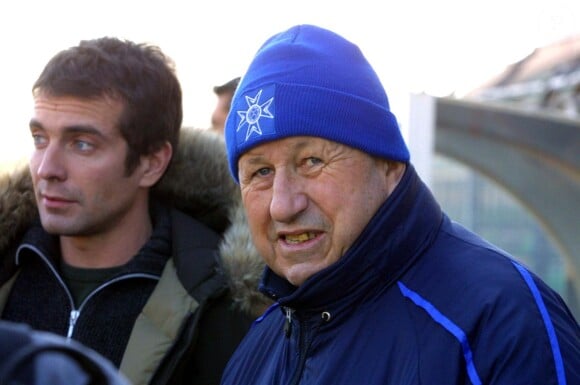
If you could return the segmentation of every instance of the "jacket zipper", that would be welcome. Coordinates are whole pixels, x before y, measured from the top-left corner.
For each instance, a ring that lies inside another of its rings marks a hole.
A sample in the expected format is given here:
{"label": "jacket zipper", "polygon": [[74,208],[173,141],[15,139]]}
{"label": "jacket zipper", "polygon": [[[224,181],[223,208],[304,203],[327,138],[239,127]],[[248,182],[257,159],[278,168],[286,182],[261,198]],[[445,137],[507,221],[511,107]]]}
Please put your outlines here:
{"label": "jacket zipper", "polygon": [[292,329],[292,315],[294,311],[294,310],[288,307],[285,307],[284,310],[285,310],[286,318],[284,325],[284,333],[287,338],[291,337]]}
{"label": "jacket zipper", "polygon": [[66,337],[67,339],[71,339],[78,319],[80,316],[82,310],[88,301],[97,293],[109,286],[120,281],[133,278],[150,278],[158,281],[161,278],[153,274],[137,273],[133,273],[121,276],[108,281],[102,284],[89,293],[77,309],[75,306],[72,295],[66,284],[47,257],[37,248],[31,245],[23,245],[18,248],[16,264],[19,264],[18,258],[22,249],[27,248],[35,252],[49,268],[67,295],[72,310],[70,312],[69,316],[68,329]]}
{"label": "jacket zipper", "polygon": [[[141,278],[148,278],[156,280],[159,280],[159,277],[151,274],[137,273],[132,273],[125,275],[121,276],[106,282],[102,284],[89,293],[80,305],[77,311],[73,304],[69,319],[69,327],[67,335],[67,338],[71,338],[73,334],[77,319],[78,319],[82,310],[90,299],[96,294],[101,291],[115,283],[121,281],[128,279],[140,277]],[[65,284],[65,289],[69,294],[70,297],[73,298]]]}
{"label": "jacket zipper", "polygon": [[299,336],[299,353],[298,355],[299,359],[297,367],[295,372],[290,383],[292,385],[299,385],[304,369],[306,360],[308,355],[308,351],[311,343],[311,333],[308,332],[306,325],[307,321],[298,319],[299,326],[298,330]]}
{"label": "jacket zipper", "polygon": [[[298,363],[295,371],[289,384],[292,385],[298,385],[302,376],[309,350],[315,330],[318,330],[322,323],[328,322],[330,319],[330,313],[324,311],[322,314],[320,323],[312,323],[313,327],[310,329],[307,328],[308,318],[304,319],[297,317],[298,325],[298,344],[299,348],[298,357]],[[285,316],[284,330],[286,338],[289,338],[292,332],[292,318],[296,310],[284,306]]]}
{"label": "jacket zipper", "polygon": [[69,325],[66,337],[67,339],[71,339],[74,329],[77,320],[80,314],[80,310],[77,310],[73,308],[70,313],[69,318]]}

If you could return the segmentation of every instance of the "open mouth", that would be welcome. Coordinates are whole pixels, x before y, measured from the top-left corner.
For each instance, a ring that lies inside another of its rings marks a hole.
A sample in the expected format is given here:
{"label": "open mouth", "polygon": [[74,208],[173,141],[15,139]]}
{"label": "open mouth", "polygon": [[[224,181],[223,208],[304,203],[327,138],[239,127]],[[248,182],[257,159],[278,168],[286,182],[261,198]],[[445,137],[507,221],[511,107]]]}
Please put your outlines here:
{"label": "open mouth", "polygon": [[312,239],[316,237],[316,234],[312,232],[306,232],[306,233],[287,235],[283,237],[286,242],[295,244],[305,242]]}

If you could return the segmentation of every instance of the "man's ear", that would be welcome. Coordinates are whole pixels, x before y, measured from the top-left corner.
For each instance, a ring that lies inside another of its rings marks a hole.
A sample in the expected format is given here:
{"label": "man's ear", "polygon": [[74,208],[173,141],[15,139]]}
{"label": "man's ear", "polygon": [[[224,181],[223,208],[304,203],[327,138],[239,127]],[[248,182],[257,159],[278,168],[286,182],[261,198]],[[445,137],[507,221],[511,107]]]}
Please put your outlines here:
{"label": "man's ear", "polygon": [[386,177],[388,189],[388,194],[390,195],[401,180],[406,169],[406,164],[401,162],[394,161],[388,160],[384,160],[384,170]]}
{"label": "man's ear", "polygon": [[140,166],[142,174],[140,186],[144,187],[151,187],[162,177],[166,170],[171,159],[173,150],[171,145],[169,142],[165,142],[158,150],[150,154],[141,156],[141,162]]}

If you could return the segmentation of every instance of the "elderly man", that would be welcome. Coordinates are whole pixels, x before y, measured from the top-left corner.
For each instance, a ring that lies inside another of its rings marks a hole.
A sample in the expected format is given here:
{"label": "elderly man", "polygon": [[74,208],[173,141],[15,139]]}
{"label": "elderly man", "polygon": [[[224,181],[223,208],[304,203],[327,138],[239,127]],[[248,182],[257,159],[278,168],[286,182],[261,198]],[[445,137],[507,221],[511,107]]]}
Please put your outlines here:
{"label": "elderly man", "polygon": [[271,37],[260,48],[239,84],[226,125],[225,135],[231,172],[240,187],[254,243],[267,265],[259,288],[277,302],[256,321],[227,365],[222,385],[269,384],[580,384],[580,328],[559,295],[510,256],[446,217],[415,171],[383,86],[358,47],[335,33],[315,26],[299,25]]}

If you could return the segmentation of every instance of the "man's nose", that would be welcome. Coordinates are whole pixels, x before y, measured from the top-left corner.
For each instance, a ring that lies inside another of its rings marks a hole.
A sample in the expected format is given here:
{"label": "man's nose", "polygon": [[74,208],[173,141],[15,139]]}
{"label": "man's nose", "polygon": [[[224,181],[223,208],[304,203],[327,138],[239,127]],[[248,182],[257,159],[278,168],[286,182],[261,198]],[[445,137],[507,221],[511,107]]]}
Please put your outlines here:
{"label": "man's nose", "polygon": [[49,180],[53,179],[62,180],[66,178],[66,170],[64,166],[62,149],[55,144],[50,144],[42,150],[36,150],[33,156],[33,161],[36,160],[36,170],[33,170],[40,178]]}
{"label": "man's nose", "polygon": [[308,198],[303,187],[303,182],[299,177],[291,175],[287,172],[279,172],[274,177],[272,197],[270,205],[270,214],[273,220],[286,223],[291,221],[308,207]]}

